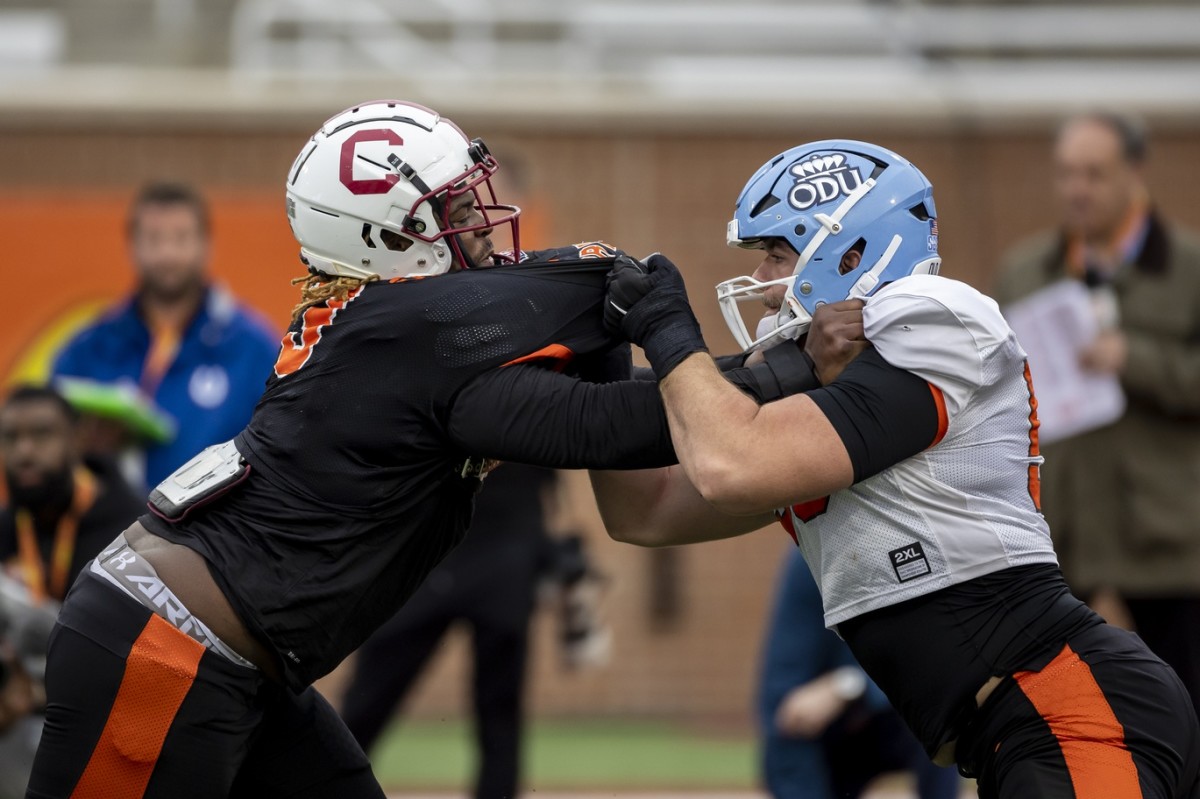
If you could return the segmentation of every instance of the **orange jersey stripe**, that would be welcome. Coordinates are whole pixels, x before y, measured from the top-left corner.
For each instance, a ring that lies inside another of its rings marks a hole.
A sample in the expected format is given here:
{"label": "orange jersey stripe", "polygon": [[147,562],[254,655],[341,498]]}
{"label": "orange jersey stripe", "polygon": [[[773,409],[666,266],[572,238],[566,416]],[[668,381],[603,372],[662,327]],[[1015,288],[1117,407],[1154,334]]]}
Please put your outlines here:
{"label": "orange jersey stripe", "polygon": [[297,341],[297,335],[291,332],[285,333],[281,343],[281,349],[275,368],[276,375],[282,377],[294,373],[306,363],[313,349],[320,339],[322,329],[332,321],[340,304],[335,300],[329,303],[327,307],[313,307],[306,310],[303,316],[303,325]]}
{"label": "orange jersey stripe", "polygon": [[948,415],[943,392],[937,387],[930,382],[928,385],[936,405],[938,417],[938,429],[935,438],[929,446],[934,446],[940,442],[946,434],[948,429]]}
{"label": "orange jersey stripe", "polygon": [[159,616],[153,615],[134,643],[126,662],[126,670],[104,729],[80,780],[71,795],[72,799],[138,799],[142,797],[155,766],[168,731],[195,678],[204,646],[178,630]]}
{"label": "orange jersey stripe", "polygon": [[573,358],[574,354],[572,350],[562,344],[551,344],[536,351],[509,361],[501,366],[506,366],[540,360],[550,359],[557,362],[560,369],[564,367]]}
{"label": "orange jersey stripe", "polygon": [[[1040,422],[1037,414],[1038,402],[1034,391],[1033,382],[1027,359],[1024,366],[1024,378],[1028,387],[1030,412],[1028,417],[1030,425],[1028,454],[1032,457],[1040,457],[1040,449],[1039,434]],[[1028,491],[1037,511],[1041,513],[1040,472],[1040,467],[1037,463],[1028,465]]]}
{"label": "orange jersey stripe", "polygon": [[1041,672],[1018,672],[1014,676],[1019,686],[1046,722],[1060,744],[1077,799],[1138,799],[1142,798],[1136,766],[1125,743],[1124,730],[1087,665],[1067,645]]}

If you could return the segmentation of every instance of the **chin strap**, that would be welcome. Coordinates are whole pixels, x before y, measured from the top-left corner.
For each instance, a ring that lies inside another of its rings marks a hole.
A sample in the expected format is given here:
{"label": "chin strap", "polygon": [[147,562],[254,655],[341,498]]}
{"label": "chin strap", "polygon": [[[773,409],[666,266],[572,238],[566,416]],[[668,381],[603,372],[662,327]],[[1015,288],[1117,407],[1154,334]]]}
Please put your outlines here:
{"label": "chin strap", "polygon": [[873,267],[859,278],[852,287],[847,295],[847,299],[858,299],[866,297],[875,289],[879,282],[879,277],[891,262],[902,242],[902,237],[896,233],[883,254]]}

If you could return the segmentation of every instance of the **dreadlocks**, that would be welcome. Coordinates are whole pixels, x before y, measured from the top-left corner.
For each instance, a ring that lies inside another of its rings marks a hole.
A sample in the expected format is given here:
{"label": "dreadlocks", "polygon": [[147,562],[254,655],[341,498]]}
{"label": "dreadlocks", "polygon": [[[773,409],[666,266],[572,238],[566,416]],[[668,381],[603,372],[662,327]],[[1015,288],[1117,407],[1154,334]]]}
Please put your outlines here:
{"label": "dreadlocks", "polygon": [[332,277],[318,272],[291,279],[291,285],[301,285],[301,301],[292,309],[292,322],[299,320],[307,309],[332,299],[345,301],[350,293],[367,282],[378,279],[374,276],[367,278],[346,277],[344,276]]}

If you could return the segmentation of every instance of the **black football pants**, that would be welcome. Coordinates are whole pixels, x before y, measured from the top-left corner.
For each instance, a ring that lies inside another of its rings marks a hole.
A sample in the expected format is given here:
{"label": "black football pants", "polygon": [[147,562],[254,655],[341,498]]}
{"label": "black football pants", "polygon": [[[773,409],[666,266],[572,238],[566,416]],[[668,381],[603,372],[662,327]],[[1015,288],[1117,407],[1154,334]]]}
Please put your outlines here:
{"label": "black football pants", "polygon": [[1165,596],[1161,597],[1125,597],[1136,631],[1152,651],[1172,667],[1188,690],[1195,710],[1200,716],[1200,596]]}
{"label": "black football pants", "polygon": [[1058,655],[1041,670],[1020,672],[1001,684],[984,704],[959,742],[959,760],[964,772],[978,776],[980,799],[1200,799],[1200,729],[1188,694],[1175,673],[1130,632],[1100,624],[1072,638]]}
{"label": "black football pants", "polygon": [[28,799],[284,799],[384,799],[363,752],[330,706],[311,687],[297,695],[263,677],[259,671],[235,664],[210,651],[120,591],[85,571],[71,590],[50,641],[46,677],[48,703],[44,731],[27,794]]}

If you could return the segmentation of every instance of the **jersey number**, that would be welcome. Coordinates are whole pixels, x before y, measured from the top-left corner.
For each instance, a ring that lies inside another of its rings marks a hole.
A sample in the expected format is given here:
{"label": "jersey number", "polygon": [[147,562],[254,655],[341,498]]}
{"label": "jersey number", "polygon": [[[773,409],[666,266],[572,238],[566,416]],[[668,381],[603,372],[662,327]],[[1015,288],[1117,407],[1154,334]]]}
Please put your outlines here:
{"label": "jersey number", "polygon": [[[1028,453],[1031,458],[1040,457],[1039,436],[1039,430],[1040,424],[1037,413],[1038,404],[1034,390],[1028,361],[1026,360],[1024,368],[1024,377],[1029,391],[1029,446]],[[1040,466],[1036,463],[1030,463],[1028,467],[1028,488],[1030,496],[1036,510],[1041,513],[1040,474]]]}
{"label": "jersey number", "polygon": [[323,328],[333,323],[339,311],[356,298],[364,290],[362,285],[348,294],[345,300],[333,299],[324,304],[308,308],[303,314],[301,330],[285,332],[281,344],[281,350],[274,368],[275,375],[280,378],[295,373],[307,363],[314,349],[321,340]]}

